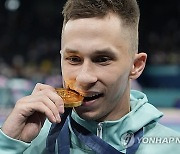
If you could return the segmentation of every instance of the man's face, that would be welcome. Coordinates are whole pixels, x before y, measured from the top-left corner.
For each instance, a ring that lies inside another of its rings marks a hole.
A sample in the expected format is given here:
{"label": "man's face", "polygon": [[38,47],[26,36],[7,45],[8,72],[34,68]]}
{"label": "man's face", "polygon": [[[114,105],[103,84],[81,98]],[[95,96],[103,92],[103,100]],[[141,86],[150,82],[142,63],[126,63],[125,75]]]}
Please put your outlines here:
{"label": "man's face", "polygon": [[127,30],[121,24],[121,20],[117,16],[113,14],[108,14],[104,19],[96,18],[89,18],[72,20],[68,21],[63,30],[62,43],[62,51],[61,49],[62,57],[61,61],[62,65],[62,73],[64,81],[66,86],[77,91],[82,94],[85,98],[83,102],[82,106],[78,107],[75,109],[78,114],[81,118],[92,120],[100,121],[107,120],[115,120],[121,113],[119,112],[128,112],[129,96],[129,76],[132,66],[132,54],[129,52],[130,48],[130,42],[127,36]]}

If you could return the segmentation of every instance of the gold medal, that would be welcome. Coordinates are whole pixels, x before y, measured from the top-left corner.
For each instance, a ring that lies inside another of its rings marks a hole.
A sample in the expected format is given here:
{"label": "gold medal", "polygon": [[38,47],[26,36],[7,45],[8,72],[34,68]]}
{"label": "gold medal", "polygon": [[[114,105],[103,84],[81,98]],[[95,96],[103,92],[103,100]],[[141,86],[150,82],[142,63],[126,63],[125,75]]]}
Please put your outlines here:
{"label": "gold medal", "polygon": [[59,96],[63,99],[64,103],[64,107],[77,107],[81,105],[84,98],[84,97],[79,94],[79,93],[69,89],[59,88],[55,88],[55,89]]}

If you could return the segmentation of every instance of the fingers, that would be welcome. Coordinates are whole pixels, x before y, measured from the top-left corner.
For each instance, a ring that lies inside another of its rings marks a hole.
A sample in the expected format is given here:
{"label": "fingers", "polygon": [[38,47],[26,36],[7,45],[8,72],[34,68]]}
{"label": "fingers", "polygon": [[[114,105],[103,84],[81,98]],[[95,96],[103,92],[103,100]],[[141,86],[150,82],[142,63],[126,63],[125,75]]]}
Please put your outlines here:
{"label": "fingers", "polygon": [[37,83],[32,93],[33,94],[34,94],[39,91],[41,91],[47,89],[54,91],[56,90],[52,87],[52,86],[40,83]]}
{"label": "fingers", "polygon": [[50,89],[45,89],[35,93],[33,95],[38,101],[42,101],[46,103],[47,102],[49,102],[47,105],[51,104],[53,106],[55,105],[58,109],[59,113],[62,113],[60,114],[64,113],[64,104],[62,99],[57,93],[54,89],[53,87],[53,91]]}
{"label": "fingers", "polygon": [[31,95],[29,96],[27,96],[21,99],[17,102],[16,107],[19,111],[23,112],[21,114],[24,116],[28,117],[34,113],[35,112],[40,112],[44,114],[51,122],[55,122],[59,123],[61,121],[60,114],[63,114],[64,112],[64,104],[62,99],[56,92],[54,88],[48,85],[41,84],[37,84],[34,89]]}
{"label": "fingers", "polygon": [[53,102],[54,102],[54,103],[59,110],[60,113],[64,113],[64,104],[62,98],[59,96],[54,88],[55,87],[53,87],[49,85],[38,83],[37,83],[33,91],[32,95],[43,95],[41,96],[42,98],[44,94],[45,95],[48,96],[49,99]]}

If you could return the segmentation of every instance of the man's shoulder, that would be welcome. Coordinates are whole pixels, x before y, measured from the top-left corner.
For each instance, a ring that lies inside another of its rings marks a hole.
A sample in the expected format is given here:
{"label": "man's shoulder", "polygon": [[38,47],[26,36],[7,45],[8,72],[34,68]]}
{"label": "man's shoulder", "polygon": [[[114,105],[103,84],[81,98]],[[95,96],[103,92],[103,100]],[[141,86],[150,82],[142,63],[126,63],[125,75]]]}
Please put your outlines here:
{"label": "man's shoulder", "polygon": [[180,138],[180,132],[173,130],[173,129],[166,126],[162,124],[157,122],[158,123],[154,122],[156,123],[153,123],[149,125],[146,127],[145,126],[145,131],[147,136],[168,136],[166,137],[171,136],[176,136]]}
{"label": "man's shoulder", "polygon": [[144,130],[144,136],[140,139],[141,143],[141,144],[138,150],[138,154],[145,154],[143,153],[149,154],[153,153],[154,154],[161,154],[159,153],[167,154],[171,153],[175,154],[179,154],[180,150],[180,133],[159,123],[154,122],[146,126]]}

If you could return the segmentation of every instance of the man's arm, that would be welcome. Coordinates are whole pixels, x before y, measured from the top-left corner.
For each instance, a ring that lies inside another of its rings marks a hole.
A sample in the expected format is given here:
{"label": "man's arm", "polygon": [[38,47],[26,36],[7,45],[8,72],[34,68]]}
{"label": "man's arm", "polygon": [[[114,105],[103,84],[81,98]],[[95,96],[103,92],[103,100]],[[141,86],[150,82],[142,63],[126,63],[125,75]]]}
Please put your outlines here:
{"label": "man's arm", "polygon": [[11,138],[2,132],[2,130],[0,130],[0,153],[3,154],[16,154],[23,153],[30,145],[30,143],[26,143],[19,140],[14,140],[16,139]]}
{"label": "man's arm", "polygon": [[[64,110],[63,102],[61,98],[56,92],[54,88],[48,85],[41,84],[37,84],[34,89],[31,95],[18,100],[14,108],[3,125],[1,129],[0,136],[0,140],[3,140],[3,143],[0,144],[0,150],[6,149],[10,149],[14,150],[9,144],[10,143],[15,146],[15,149],[19,146],[20,144],[24,151],[30,145],[29,143],[37,137],[40,131],[44,124],[46,118],[48,118],[50,122],[55,122],[59,123],[61,121],[60,116],[59,114],[63,114]],[[15,152],[11,152],[12,154]]]}

